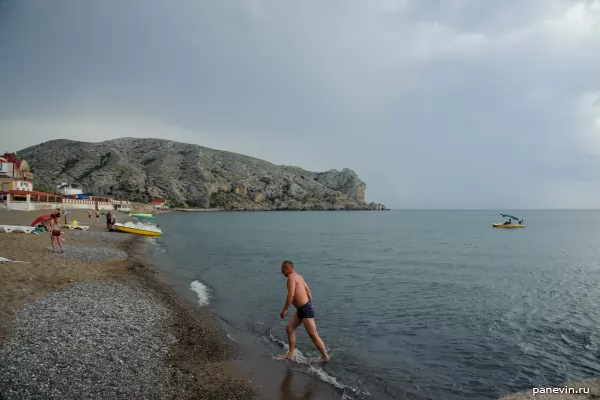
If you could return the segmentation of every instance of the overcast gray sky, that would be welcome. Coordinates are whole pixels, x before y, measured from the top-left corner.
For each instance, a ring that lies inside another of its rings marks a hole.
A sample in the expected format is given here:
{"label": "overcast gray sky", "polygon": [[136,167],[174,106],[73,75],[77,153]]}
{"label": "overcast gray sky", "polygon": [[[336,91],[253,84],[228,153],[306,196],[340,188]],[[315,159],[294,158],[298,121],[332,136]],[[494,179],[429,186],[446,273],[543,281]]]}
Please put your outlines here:
{"label": "overcast gray sky", "polygon": [[383,202],[390,207],[429,208],[600,208],[600,0],[340,0],[291,2],[279,0],[101,0],[0,0],[0,129],[4,150],[17,150],[55,138],[95,141],[127,136],[164,138],[242,153],[277,163],[295,165],[314,170],[353,168],[367,184],[367,200]]}

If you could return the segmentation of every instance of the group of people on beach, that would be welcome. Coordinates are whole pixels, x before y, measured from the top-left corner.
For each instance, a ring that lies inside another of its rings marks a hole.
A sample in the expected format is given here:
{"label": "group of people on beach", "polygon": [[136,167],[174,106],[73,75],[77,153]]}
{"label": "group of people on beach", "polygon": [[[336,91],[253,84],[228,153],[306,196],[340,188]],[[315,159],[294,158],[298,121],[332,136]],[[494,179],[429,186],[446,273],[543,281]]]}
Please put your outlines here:
{"label": "group of people on beach", "polygon": [[[92,219],[93,214],[93,210],[90,209],[88,212],[88,216],[90,225],[92,225],[92,223],[93,217]],[[99,224],[100,216],[100,214],[98,210],[95,210],[96,224]]]}
{"label": "group of people on beach", "polygon": [[[117,222],[117,218],[115,214],[110,211],[106,214],[106,228],[110,231],[112,232],[114,230],[114,226]],[[92,223],[93,215],[93,211],[89,209],[88,213],[88,217],[90,221],[90,226]],[[100,218],[100,214],[98,210],[95,210],[96,223],[99,224]]]}
{"label": "group of people on beach", "polygon": [[[56,252],[56,247],[58,246],[63,254],[64,252],[63,241],[65,240],[64,235],[61,229],[60,219],[61,217],[61,209],[57,208],[55,212],[51,214],[50,223],[49,229],[47,229],[50,234],[53,252]],[[117,221],[116,215],[109,211],[106,215],[106,221],[108,231],[113,231],[114,225]],[[92,210],[88,210],[88,216],[90,220],[90,226],[92,219]],[[95,210],[95,215],[99,225],[99,217],[100,215],[98,210]],[[65,224],[67,224],[67,220],[65,215]]]}

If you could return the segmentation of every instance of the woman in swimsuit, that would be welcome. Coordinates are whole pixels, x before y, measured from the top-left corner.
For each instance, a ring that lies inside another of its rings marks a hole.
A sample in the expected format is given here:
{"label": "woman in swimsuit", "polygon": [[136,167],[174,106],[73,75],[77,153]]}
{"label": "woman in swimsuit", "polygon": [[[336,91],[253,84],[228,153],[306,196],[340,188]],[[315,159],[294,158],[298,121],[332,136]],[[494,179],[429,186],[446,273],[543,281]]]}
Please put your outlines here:
{"label": "woman in swimsuit", "polygon": [[57,242],[61,250],[61,253],[64,253],[64,250],[61,239],[61,229],[59,220],[60,216],[56,214],[52,214],[52,218],[50,224],[50,231],[52,247],[54,253],[56,249],[55,245],[55,241]]}

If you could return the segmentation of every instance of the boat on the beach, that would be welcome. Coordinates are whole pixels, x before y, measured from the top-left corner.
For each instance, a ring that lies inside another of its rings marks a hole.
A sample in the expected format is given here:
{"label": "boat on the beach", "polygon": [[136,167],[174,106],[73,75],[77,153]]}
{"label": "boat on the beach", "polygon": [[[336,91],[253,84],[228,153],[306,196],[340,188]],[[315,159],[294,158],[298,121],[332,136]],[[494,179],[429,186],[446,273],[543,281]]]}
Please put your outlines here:
{"label": "boat on the beach", "polygon": [[[504,218],[508,218],[508,220],[503,223],[500,223],[492,224],[493,228],[506,229],[525,228],[526,226],[523,221],[523,220],[515,216],[506,214],[499,214]],[[516,223],[511,222],[515,219]]]}
{"label": "boat on the beach", "polygon": [[144,218],[153,219],[157,218],[152,214],[138,213],[131,213],[127,215],[131,216],[129,217],[140,218]]}
{"label": "boat on the beach", "polygon": [[146,236],[160,236],[162,233],[162,231],[158,225],[143,224],[143,223],[126,222],[124,223],[115,223],[113,228],[120,232],[131,233]]}

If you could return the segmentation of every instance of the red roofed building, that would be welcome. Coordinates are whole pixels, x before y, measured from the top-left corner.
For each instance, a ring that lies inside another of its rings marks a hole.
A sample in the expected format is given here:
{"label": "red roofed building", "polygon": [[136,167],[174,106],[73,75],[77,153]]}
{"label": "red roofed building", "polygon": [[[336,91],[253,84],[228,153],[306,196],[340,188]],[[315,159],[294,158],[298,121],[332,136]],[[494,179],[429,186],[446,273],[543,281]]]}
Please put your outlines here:
{"label": "red roofed building", "polygon": [[114,207],[113,202],[113,198],[106,196],[99,196],[78,194],[64,195],[33,191],[33,175],[30,170],[29,166],[25,160],[17,160],[16,153],[6,153],[0,157],[0,207],[17,210],[36,210],[61,208],[65,210],[70,209],[81,209],[112,210]]}
{"label": "red roofed building", "polygon": [[0,188],[2,192],[7,192],[11,190],[16,190],[33,191],[33,175],[30,171],[28,163],[23,160],[17,160],[16,153],[4,153],[0,158]]}
{"label": "red roofed building", "polygon": [[154,197],[151,202],[152,206],[156,209],[164,209],[169,207],[166,204],[168,199],[161,197]]}
{"label": "red roofed building", "polygon": [[52,193],[33,191],[33,175],[30,170],[28,163],[24,160],[18,160],[15,153],[5,153],[0,158],[0,205],[9,209],[24,210],[32,210],[40,208],[54,208],[62,202],[62,196]]}

